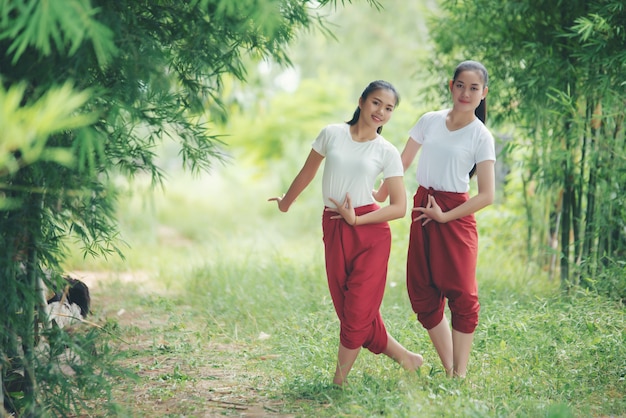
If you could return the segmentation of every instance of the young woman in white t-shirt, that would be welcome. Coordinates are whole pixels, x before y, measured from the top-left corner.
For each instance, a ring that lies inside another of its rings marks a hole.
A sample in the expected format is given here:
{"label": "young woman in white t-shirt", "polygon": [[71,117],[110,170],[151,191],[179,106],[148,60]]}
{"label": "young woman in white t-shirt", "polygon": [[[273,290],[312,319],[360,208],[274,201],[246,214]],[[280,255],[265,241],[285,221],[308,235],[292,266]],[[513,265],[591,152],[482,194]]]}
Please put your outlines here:
{"label": "young woman in white t-shirt", "polygon": [[[382,126],[389,121],[399,99],[397,92],[390,83],[379,80],[369,84],[360,97],[356,111],[349,122],[328,125],[320,132],[304,165],[284,195],[268,199],[277,202],[280,211],[285,212],[314,178],[323,160],[326,159],[323,172],[322,189],[324,208],[322,223],[327,279],[334,306],[340,321],[340,341],[333,383],[342,386],[362,347],[376,354],[384,353],[410,371],[420,368],[423,361],[422,356],[407,350],[388,334],[380,313],[385,286],[391,243],[391,234],[388,221],[403,217],[406,212],[406,195],[403,180],[404,171],[398,150],[381,136]],[[375,180],[382,173],[387,184],[391,203],[381,208],[374,200],[372,193]]]}
{"label": "young woman in white t-shirt", "polygon": [[[407,288],[412,307],[419,321],[428,332],[448,376],[465,377],[479,311],[478,292],[476,273],[478,238],[474,213],[493,203],[495,192],[494,167],[496,156],[493,136],[485,126],[486,106],[485,98],[488,92],[488,73],[483,65],[475,61],[465,61],[458,65],[449,86],[453,103],[452,108],[424,114],[409,132],[409,138],[401,155],[404,170],[408,169],[417,154],[421,149],[416,175],[419,186],[415,194],[407,260]],[[385,183],[374,194],[377,201],[384,201],[388,194]],[[478,193],[469,197],[470,179],[476,173]],[[452,331],[444,313],[446,298],[452,315]]]}

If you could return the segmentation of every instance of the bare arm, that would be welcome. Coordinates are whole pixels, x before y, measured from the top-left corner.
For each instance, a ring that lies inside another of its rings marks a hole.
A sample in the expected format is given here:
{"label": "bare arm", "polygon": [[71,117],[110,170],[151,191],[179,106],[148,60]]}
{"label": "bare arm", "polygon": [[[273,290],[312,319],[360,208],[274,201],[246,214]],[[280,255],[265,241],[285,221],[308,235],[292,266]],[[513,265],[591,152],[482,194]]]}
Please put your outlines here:
{"label": "bare arm", "polygon": [[476,212],[493,203],[495,196],[495,178],[494,161],[484,161],[477,164],[476,172],[478,185],[478,193],[459,206],[447,212],[443,212],[433,196],[429,196],[429,200],[426,207],[414,208],[413,211],[421,212],[421,214],[414,221],[423,220],[423,224],[427,224],[431,219],[441,223],[446,223],[463,217]]}
{"label": "bare arm", "polygon": [[[409,168],[418,152],[421,147],[421,145],[410,137],[409,137],[401,154],[401,158],[403,166],[404,172]],[[373,195],[375,199],[379,202],[384,202],[389,195],[390,197],[390,191],[387,185],[387,179],[381,185],[378,190],[373,191]]]}
{"label": "bare arm", "polygon": [[416,141],[410,137],[409,137],[401,154],[402,164],[403,162],[403,167],[405,172],[409,168],[422,145]]}
{"label": "bare arm", "polygon": [[311,150],[302,168],[293,181],[286,194],[281,197],[277,197],[269,198],[268,201],[277,201],[279,210],[286,213],[291,205],[302,192],[311,182],[314,178],[319,168],[324,157],[314,150]]}
{"label": "bare arm", "polygon": [[407,209],[407,201],[405,188],[402,175],[385,179],[384,184],[386,184],[388,189],[390,200],[389,205],[382,207],[378,210],[371,212],[359,217],[359,224],[377,223],[384,222],[404,217]]}

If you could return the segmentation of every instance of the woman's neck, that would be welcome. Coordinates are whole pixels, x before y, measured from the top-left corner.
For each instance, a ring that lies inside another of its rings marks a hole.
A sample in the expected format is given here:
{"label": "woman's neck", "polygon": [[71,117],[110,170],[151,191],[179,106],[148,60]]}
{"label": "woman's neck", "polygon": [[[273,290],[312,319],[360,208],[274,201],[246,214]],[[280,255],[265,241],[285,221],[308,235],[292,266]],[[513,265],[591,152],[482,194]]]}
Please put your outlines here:
{"label": "woman's neck", "polygon": [[446,125],[448,130],[452,131],[460,129],[468,125],[476,119],[474,112],[455,112],[454,109],[447,113],[446,120]]}
{"label": "woman's neck", "polygon": [[370,128],[372,127],[358,123],[350,126],[350,132],[353,140],[357,142],[365,142],[373,140],[377,137],[377,130]]}

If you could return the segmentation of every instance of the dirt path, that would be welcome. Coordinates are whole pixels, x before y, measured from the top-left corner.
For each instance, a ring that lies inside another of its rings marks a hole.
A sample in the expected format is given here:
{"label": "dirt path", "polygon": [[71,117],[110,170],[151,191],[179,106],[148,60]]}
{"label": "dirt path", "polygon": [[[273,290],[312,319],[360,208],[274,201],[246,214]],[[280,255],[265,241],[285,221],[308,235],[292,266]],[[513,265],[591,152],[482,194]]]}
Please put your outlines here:
{"label": "dirt path", "polygon": [[124,355],[122,365],[137,374],[138,380],[121,380],[114,390],[114,395],[117,402],[132,410],[134,417],[220,417],[228,416],[247,417],[292,417],[281,413],[282,402],[276,400],[258,384],[264,380],[249,369],[237,354],[247,351],[245,347],[232,344],[208,343],[199,339],[197,334],[201,325],[192,321],[180,322],[185,313],[173,312],[171,306],[167,309],[154,305],[138,306],[112,291],[111,283],[119,283],[124,292],[136,288],[145,295],[154,295],[158,299],[163,299],[163,289],[155,288],[150,282],[147,274],[139,273],[110,274],[78,271],[72,272],[73,276],[82,280],[91,288],[93,319],[98,323],[113,320],[119,324],[120,340],[114,343]]}

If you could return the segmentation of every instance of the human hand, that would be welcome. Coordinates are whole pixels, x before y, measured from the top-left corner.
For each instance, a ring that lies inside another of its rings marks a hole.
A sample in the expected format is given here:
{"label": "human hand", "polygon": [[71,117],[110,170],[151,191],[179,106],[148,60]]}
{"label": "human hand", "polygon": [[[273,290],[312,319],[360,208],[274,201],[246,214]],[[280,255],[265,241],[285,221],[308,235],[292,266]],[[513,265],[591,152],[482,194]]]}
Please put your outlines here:
{"label": "human hand", "polygon": [[386,186],[384,184],[384,180],[385,179],[381,180],[379,188],[372,191],[372,195],[375,200],[379,202],[383,202],[387,199],[388,195],[388,190]]}
{"label": "human hand", "polygon": [[339,219],[343,218],[347,223],[351,225],[355,225],[356,221],[356,216],[354,208],[352,207],[351,198],[347,192],[344,202],[340,204],[332,198],[328,198],[336,207],[336,209],[328,208],[325,210],[329,211],[338,212],[340,215],[331,216],[331,219]]}
{"label": "human hand", "polygon": [[413,208],[412,212],[417,212],[421,214],[412,220],[415,221],[423,220],[422,225],[423,226],[433,220],[441,223],[445,223],[445,215],[441,208],[437,203],[433,195],[428,195],[428,202],[426,207],[421,207]]}
{"label": "human hand", "polygon": [[286,212],[288,211],[288,207],[284,207],[286,206],[282,204],[285,194],[281,195],[283,196],[277,197],[273,197],[268,199],[268,201],[276,201],[278,206],[278,209],[282,212]]}

